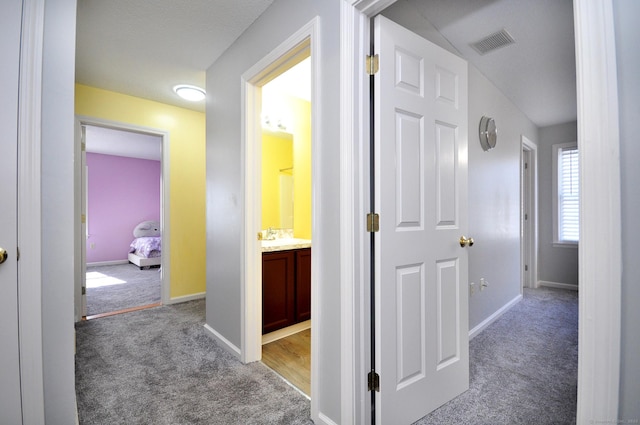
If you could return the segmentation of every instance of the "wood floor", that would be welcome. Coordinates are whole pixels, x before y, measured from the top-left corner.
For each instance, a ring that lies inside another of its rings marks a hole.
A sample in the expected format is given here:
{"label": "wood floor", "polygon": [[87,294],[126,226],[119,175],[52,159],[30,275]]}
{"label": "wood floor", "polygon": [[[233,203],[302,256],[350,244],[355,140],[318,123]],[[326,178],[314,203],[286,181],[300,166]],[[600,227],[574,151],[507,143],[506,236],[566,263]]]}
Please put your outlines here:
{"label": "wood floor", "polygon": [[311,329],[308,329],[267,344],[263,345],[262,350],[262,362],[282,376],[308,396],[310,396],[310,369],[311,365],[310,342]]}

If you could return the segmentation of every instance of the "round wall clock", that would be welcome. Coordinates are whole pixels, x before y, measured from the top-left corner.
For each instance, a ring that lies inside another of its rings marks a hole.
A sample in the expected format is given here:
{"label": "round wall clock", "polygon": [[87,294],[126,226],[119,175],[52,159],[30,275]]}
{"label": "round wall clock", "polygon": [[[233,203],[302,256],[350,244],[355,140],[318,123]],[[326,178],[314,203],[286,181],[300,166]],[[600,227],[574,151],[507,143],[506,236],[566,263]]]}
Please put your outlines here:
{"label": "round wall clock", "polygon": [[494,119],[489,117],[483,116],[480,121],[479,130],[479,137],[481,146],[485,152],[495,147],[497,139],[497,130]]}

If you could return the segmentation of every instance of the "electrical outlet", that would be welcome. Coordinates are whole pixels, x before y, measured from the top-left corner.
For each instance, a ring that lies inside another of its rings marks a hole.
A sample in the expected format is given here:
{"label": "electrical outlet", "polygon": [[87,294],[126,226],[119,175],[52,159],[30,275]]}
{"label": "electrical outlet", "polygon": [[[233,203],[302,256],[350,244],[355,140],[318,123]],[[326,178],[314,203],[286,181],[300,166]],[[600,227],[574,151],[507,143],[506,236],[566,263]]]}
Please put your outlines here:
{"label": "electrical outlet", "polygon": [[95,243],[90,243],[90,249],[94,249],[95,247]]}
{"label": "electrical outlet", "polygon": [[483,278],[481,278],[480,281],[480,291],[482,291],[486,288],[488,287],[488,282]]}
{"label": "electrical outlet", "polygon": [[471,296],[475,293],[476,287],[476,286],[475,282],[471,282],[469,285],[470,295]]}

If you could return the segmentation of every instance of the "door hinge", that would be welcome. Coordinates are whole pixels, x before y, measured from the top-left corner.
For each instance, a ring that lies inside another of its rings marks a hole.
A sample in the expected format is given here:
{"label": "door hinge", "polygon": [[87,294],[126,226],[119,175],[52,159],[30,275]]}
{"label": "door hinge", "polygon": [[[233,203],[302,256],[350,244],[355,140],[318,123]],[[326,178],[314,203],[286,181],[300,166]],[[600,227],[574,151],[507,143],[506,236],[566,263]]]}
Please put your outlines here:
{"label": "door hinge", "polygon": [[528,271],[528,265],[525,265],[525,271]]}
{"label": "door hinge", "polygon": [[526,220],[528,220],[528,215],[529,214],[525,213],[524,218]]}
{"label": "door hinge", "polygon": [[86,151],[86,144],[85,142],[81,142],[81,151],[84,152]]}
{"label": "door hinge", "polygon": [[525,162],[524,166],[525,164],[525,167],[523,168],[528,169],[528,163]]}
{"label": "door hinge", "polygon": [[16,261],[19,261],[20,259],[20,252],[19,247],[16,247]]}
{"label": "door hinge", "polygon": [[380,387],[379,380],[379,374],[377,373],[373,370],[371,370],[368,374],[368,391],[374,391],[379,392],[380,390],[379,385]]}
{"label": "door hinge", "polygon": [[82,295],[86,295],[86,288],[87,287],[83,286],[81,292]]}
{"label": "door hinge", "polygon": [[379,214],[375,213],[370,213],[368,214],[367,215],[367,232],[378,232],[379,230]]}
{"label": "door hinge", "polygon": [[368,75],[373,75],[377,73],[379,69],[379,58],[378,54],[372,55],[374,56],[368,55],[366,58],[366,71]]}

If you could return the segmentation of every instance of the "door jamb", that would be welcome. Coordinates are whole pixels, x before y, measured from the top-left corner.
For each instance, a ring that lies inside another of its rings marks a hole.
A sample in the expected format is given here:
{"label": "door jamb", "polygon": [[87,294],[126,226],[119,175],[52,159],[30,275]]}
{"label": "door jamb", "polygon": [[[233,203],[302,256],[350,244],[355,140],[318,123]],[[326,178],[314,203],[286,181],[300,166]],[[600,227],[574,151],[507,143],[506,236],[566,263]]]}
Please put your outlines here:
{"label": "door jamb", "polygon": [[[617,96],[617,67],[615,57],[614,23],[611,0],[592,2],[588,0],[574,0],[574,19],[576,50],[576,69],[578,88],[578,138],[582,183],[586,173],[592,175],[587,185],[581,183],[581,237],[579,285],[582,293],[580,299],[578,389],[577,419],[579,423],[592,419],[616,421],[619,401],[621,256],[618,105]],[[344,0],[342,17],[351,24],[344,28],[357,28],[363,18],[367,20],[397,0]],[[368,119],[365,114],[366,99],[360,98],[342,118],[344,128],[359,136],[365,133]],[[358,69],[358,62],[367,55],[369,45],[361,45],[357,38],[350,43],[342,43],[343,56],[356,64],[341,62],[341,70]],[[346,379],[362,380],[364,366],[361,353],[355,353],[347,363],[343,358],[343,389]],[[366,412],[366,387],[356,389],[355,396],[360,402],[359,408],[342,408],[343,423],[355,423],[362,411]],[[360,326],[353,328],[354,341],[351,346],[359,347],[367,326],[359,313]],[[343,305],[343,317],[359,312],[361,291],[356,293],[351,305]],[[359,87],[362,83],[363,75],[341,73],[343,92],[351,79]],[[362,263],[357,263],[354,275],[363,274],[368,266],[366,257]],[[598,291],[598,282],[609,281],[613,287]],[[361,181],[353,190],[361,196],[366,184]],[[595,231],[609,235],[604,243],[601,242]],[[342,211],[341,223],[349,219],[350,211]],[[365,243],[358,237],[355,248],[365,249]],[[589,216],[584,217],[586,205],[595,207]],[[612,210],[600,211],[606,205],[612,205]],[[593,239],[584,238],[585,234],[595,234]],[[345,154],[344,140],[341,153]],[[600,161],[599,155],[604,156],[605,161]],[[352,165],[358,166],[355,157]],[[351,239],[346,235],[344,243]],[[601,202],[607,198],[612,202]],[[587,139],[589,147],[585,150]],[[360,345],[361,350],[368,348]]]}
{"label": "door jamb", "polygon": [[[524,286],[525,276],[528,273],[530,277],[530,288],[538,288],[537,256],[538,240],[537,230],[538,228],[538,212],[537,159],[537,145],[525,136],[521,134],[520,182],[521,180],[521,286],[521,290]],[[525,186],[527,183],[524,178],[524,151],[529,153],[529,179],[527,189]],[[527,221],[524,220],[524,215],[525,195],[528,195],[529,216]],[[525,241],[524,236],[525,225],[529,227],[529,239]],[[525,258],[525,244],[528,244],[528,258]],[[524,268],[526,263],[531,269],[525,273]]]}
{"label": "door jamb", "polygon": [[[261,86],[280,74],[286,66],[293,66],[303,58],[310,57],[311,63],[311,78],[312,198],[312,231],[313,239],[311,289],[311,320],[313,324],[311,334],[311,394],[319,394],[318,378],[319,362],[314,360],[319,358],[318,336],[321,330],[319,291],[317,282],[321,281],[322,271],[320,267],[323,242],[323,236],[319,228],[321,210],[319,206],[320,180],[317,171],[321,169],[319,144],[321,143],[320,126],[315,124],[321,121],[319,109],[321,93],[319,82],[320,57],[319,38],[319,18],[316,17],[301,28],[244,73],[241,78],[241,114],[242,124],[241,131],[243,166],[242,174],[245,197],[244,236],[242,244],[241,269],[241,339],[240,360],[245,363],[261,360],[262,338],[262,294],[261,281],[262,269],[260,245],[256,234],[261,231],[261,188],[260,181],[261,159],[261,122],[260,118],[261,100]],[[311,418],[318,418],[318,397],[311,397]]]}
{"label": "door jamb", "polygon": [[[169,131],[86,116],[75,115],[75,152],[76,162],[75,179],[76,183],[75,194],[75,209],[79,212],[82,195],[82,187],[84,183],[80,181],[84,172],[80,169],[82,165],[79,159],[81,154],[82,125],[87,125],[140,133],[161,137],[162,141],[161,182],[161,198],[160,217],[162,233],[161,276],[161,303],[166,305],[171,303],[170,294],[170,253],[171,249],[170,242],[170,141]],[[82,303],[82,282],[80,258],[80,253],[77,251],[75,271],[76,275],[75,291],[75,322],[81,321]],[[77,231],[80,238],[85,237],[80,227]],[[76,240],[76,246],[81,246],[81,241]],[[83,226],[78,219],[76,226]]]}

